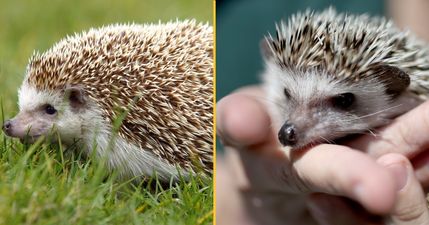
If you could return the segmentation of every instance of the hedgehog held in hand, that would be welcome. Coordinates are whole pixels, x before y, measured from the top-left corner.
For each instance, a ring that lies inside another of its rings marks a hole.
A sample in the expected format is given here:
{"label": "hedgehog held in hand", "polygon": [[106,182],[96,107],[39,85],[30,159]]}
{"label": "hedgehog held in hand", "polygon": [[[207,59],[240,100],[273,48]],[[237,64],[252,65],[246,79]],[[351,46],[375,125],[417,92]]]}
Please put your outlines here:
{"label": "hedgehog held in hand", "polygon": [[429,51],[427,47],[406,32],[400,31],[391,21],[381,18],[364,15],[349,15],[337,13],[332,8],[319,13],[308,11],[294,15],[287,23],[282,22],[277,26],[276,37],[268,36],[261,44],[265,65],[263,77],[273,124],[278,133],[278,139],[281,144],[294,150],[311,146],[318,143],[330,142],[350,134],[362,133],[376,127],[387,123],[390,119],[411,109],[427,98],[429,85]]}
{"label": "hedgehog held in hand", "polygon": [[[118,170],[121,177],[131,177],[145,175],[153,175],[154,170],[164,181],[178,174],[177,168],[181,168],[184,173],[204,171],[208,173],[212,172],[213,66],[213,32],[211,26],[190,21],[176,22],[163,24],[139,25],[111,25],[65,38],[43,54],[35,54],[30,60],[24,81],[19,91],[19,115],[5,123],[3,128],[7,135],[32,141],[54,130],[65,144],[81,143],[85,154],[91,154],[92,148],[96,150],[97,156],[106,157],[109,168]],[[119,121],[121,125],[115,126]]]}

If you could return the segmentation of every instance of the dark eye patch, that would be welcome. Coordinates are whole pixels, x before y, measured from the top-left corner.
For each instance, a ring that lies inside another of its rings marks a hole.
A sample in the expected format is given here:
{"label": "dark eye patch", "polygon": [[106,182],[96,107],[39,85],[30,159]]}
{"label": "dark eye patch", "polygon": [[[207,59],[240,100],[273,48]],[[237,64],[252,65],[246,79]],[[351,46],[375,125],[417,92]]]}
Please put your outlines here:
{"label": "dark eye patch", "polygon": [[48,104],[44,107],[44,109],[45,113],[50,115],[54,115],[57,111],[52,105]]}
{"label": "dark eye patch", "polygon": [[284,94],[288,100],[289,98],[290,100],[291,96],[289,92],[285,87],[283,90]]}
{"label": "dark eye patch", "polygon": [[343,93],[335,96],[331,98],[332,105],[336,108],[343,110],[347,110],[348,109],[352,106],[356,99],[354,94],[349,92],[345,93]]}

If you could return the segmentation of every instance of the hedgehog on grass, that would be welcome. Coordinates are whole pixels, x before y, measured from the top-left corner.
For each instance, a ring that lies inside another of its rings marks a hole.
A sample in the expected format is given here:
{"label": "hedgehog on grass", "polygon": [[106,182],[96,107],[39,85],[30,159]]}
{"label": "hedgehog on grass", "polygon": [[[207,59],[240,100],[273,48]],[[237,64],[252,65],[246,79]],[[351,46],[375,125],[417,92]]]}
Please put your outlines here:
{"label": "hedgehog on grass", "polygon": [[54,131],[65,145],[80,143],[85,154],[89,156],[94,148],[97,157],[106,157],[107,166],[111,169],[118,170],[121,177],[126,178],[142,176],[151,176],[155,171],[162,180],[167,180],[181,173],[187,175],[202,171],[209,175],[212,171],[213,83],[213,31],[211,26],[197,23],[194,20],[145,25],[112,25],[87,31],[64,39],[43,54],[34,54],[28,65],[25,78],[19,92],[19,114],[12,119],[5,121],[3,129],[8,136],[15,137],[33,142],[39,137]]}
{"label": "hedgehog on grass", "polygon": [[294,150],[306,148],[321,142],[330,142],[350,134],[362,133],[387,123],[394,117],[406,112],[429,97],[429,47],[409,34],[400,30],[390,21],[382,18],[365,15],[350,15],[337,13],[331,8],[320,13],[309,11],[292,16],[287,23],[281,22],[277,27],[276,35],[267,37],[262,43],[262,51],[265,63],[264,82],[274,127],[278,130],[278,137],[280,144]]}

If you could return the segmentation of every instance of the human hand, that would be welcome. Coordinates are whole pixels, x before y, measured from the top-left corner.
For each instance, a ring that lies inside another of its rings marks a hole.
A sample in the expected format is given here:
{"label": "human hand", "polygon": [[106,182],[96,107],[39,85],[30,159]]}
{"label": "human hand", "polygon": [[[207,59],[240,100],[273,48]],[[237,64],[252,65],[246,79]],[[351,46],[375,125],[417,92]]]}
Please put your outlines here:
{"label": "human hand", "polygon": [[[229,151],[231,169],[235,176],[233,180],[239,189],[256,191],[260,193],[277,192],[297,194],[321,192],[337,196],[345,196],[358,202],[369,212],[380,215],[390,213],[391,219],[401,224],[401,218],[416,215],[409,221],[427,221],[428,215],[425,199],[419,183],[413,174],[411,166],[406,158],[398,154],[391,154],[383,155],[377,160],[364,153],[345,146],[322,144],[300,155],[295,152],[286,155],[280,150],[275,133],[270,127],[270,119],[263,102],[263,93],[258,87],[240,91],[225,98],[219,102],[217,117],[218,134],[228,148],[234,148],[235,151]],[[361,146],[366,140],[355,142],[353,146]],[[413,211],[406,211],[410,205],[415,207]],[[389,133],[387,127],[385,133]],[[218,186],[223,184],[217,182]],[[383,143],[375,141],[374,143]]]}
{"label": "human hand", "polygon": [[425,189],[429,187],[429,101],[425,102],[411,111],[393,120],[391,124],[378,130],[374,135],[365,135],[346,144],[352,148],[361,150],[366,152],[374,158],[377,158],[388,153],[398,153],[407,157],[412,163],[414,167],[415,173],[419,181]]}

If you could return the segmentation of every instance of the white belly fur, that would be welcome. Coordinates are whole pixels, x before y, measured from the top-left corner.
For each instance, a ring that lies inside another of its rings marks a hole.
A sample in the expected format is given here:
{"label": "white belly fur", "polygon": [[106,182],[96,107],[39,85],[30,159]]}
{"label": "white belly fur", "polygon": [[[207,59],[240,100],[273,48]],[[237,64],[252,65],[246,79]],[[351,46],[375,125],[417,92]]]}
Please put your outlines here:
{"label": "white belly fur", "polygon": [[[179,170],[178,168],[159,158],[150,151],[146,151],[138,146],[131,144],[117,135],[112,135],[104,126],[104,129],[99,129],[100,132],[93,132],[89,135],[90,139],[85,140],[87,148],[87,154],[91,156],[92,149],[96,149],[96,155],[99,159],[103,159],[103,157],[107,157],[106,162],[109,169],[117,171],[121,179],[129,179],[134,177],[149,176],[157,175],[161,180],[168,181],[173,177],[177,178],[179,174]],[[189,175],[189,172],[185,172],[180,169],[180,174],[186,177]]]}

